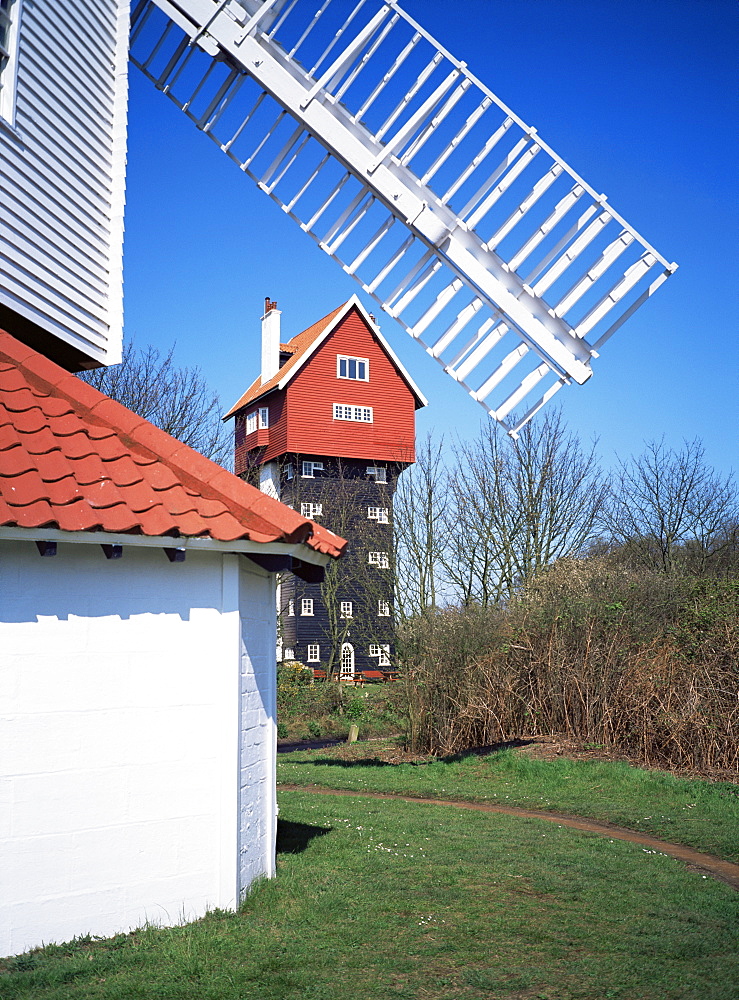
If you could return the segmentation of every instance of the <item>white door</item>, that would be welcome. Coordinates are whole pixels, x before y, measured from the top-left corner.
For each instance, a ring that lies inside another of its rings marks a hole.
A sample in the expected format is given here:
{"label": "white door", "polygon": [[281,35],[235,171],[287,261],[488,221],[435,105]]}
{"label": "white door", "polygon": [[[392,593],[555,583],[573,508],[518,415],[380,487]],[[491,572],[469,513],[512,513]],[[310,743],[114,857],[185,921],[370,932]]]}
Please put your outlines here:
{"label": "white door", "polygon": [[353,677],[355,672],[355,668],[354,647],[349,643],[343,643],[341,650],[341,661],[340,674],[341,678]]}

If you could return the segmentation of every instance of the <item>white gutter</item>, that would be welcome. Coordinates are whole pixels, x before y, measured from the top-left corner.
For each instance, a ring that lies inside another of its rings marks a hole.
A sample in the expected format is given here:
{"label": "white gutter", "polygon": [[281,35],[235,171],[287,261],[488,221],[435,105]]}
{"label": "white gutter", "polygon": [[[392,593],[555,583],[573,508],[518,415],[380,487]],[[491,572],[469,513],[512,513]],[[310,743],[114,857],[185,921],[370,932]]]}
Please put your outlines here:
{"label": "white gutter", "polygon": [[303,543],[268,542],[263,543],[246,540],[222,541],[209,538],[181,536],[154,536],[106,532],[65,531],[57,529],[10,527],[0,527],[0,539],[27,541],[50,541],[76,544],[119,545],[129,547],[171,548],[189,551],[223,552],[250,555],[278,555],[293,556],[304,562],[326,567],[332,560],[332,556],[316,552]]}

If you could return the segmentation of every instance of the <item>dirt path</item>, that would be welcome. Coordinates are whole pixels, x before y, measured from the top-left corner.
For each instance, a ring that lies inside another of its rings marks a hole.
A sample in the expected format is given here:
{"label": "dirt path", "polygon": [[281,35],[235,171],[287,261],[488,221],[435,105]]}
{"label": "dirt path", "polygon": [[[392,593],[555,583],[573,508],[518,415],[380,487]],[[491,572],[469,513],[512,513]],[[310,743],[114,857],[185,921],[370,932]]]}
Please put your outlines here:
{"label": "dirt path", "polygon": [[684,846],[663,841],[635,831],[596,821],[567,815],[519,808],[458,800],[435,799],[379,793],[332,789],[315,786],[305,786],[293,784],[278,784],[278,791],[284,790],[336,796],[349,796],[378,799],[393,799],[411,803],[446,806],[488,813],[501,813],[514,816],[552,822],[568,827],[609,837],[609,839],[627,841],[675,858],[685,863],[690,868],[715,878],[739,892],[739,865]]}

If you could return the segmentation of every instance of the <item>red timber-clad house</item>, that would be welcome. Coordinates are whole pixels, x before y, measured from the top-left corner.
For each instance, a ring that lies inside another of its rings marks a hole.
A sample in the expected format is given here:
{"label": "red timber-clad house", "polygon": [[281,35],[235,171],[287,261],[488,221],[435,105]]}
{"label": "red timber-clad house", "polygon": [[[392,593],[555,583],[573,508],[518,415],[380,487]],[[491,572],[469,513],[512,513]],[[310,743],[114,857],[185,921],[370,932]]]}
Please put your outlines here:
{"label": "red timber-clad house", "polygon": [[347,556],[327,573],[322,583],[300,580],[288,574],[280,587],[281,656],[348,677],[363,671],[393,666],[393,555],[392,500],[399,474],[414,462],[415,411],[427,402],[358,298],[354,297],[285,343],[280,343],[280,311],[268,298],[262,323],[262,372],[223,419],[235,418],[235,470],[238,475],[259,483],[261,489],[350,540]]}

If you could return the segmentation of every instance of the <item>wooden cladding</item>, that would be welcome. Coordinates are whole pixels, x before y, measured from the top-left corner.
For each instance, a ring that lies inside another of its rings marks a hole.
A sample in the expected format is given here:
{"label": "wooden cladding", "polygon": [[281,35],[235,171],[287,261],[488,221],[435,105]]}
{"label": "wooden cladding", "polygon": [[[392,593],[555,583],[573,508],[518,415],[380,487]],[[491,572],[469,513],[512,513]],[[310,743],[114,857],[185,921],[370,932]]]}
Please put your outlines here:
{"label": "wooden cladding", "polygon": [[[269,406],[269,431],[246,433],[237,444],[237,470],[249,466],[248,453],[260,448],[259,462],[266,462],[288,453],[407,463],[414,462],[415,398],[407,383],[356,308],[352,308],[284,389],[275,389],[258,401],[260,406]],[[365,367],[342,365],[342,360],[363,360]],[[350,378],[340,372],[351,372],[368,377]],[[247,412],[257,409],[253,403]]]}
{"label": "wooden cladding", "polygon": [[46,338],[43,351],[56,359],[72,349],[84,361],[115,362],[120,359],[122,328],[122,256],[127,90],[128,5],[124,0],[99,0],[95,3],[72,0],[63,5],[23,3],[18,42],[14,118],[11,130],[0,129],[0,171],[3,177],[3,215],[0,221],[0,253],[6,262],[0,282],[0,304],[19,320],[4,324],[23,338],[25,324],[55,336]]}

